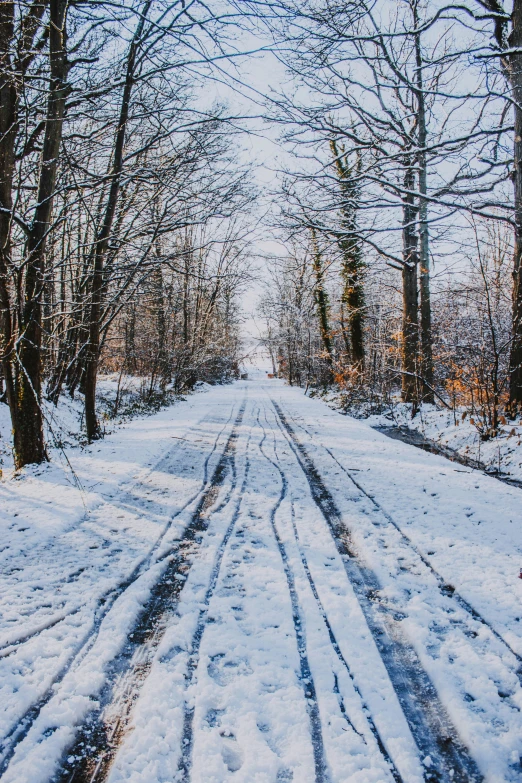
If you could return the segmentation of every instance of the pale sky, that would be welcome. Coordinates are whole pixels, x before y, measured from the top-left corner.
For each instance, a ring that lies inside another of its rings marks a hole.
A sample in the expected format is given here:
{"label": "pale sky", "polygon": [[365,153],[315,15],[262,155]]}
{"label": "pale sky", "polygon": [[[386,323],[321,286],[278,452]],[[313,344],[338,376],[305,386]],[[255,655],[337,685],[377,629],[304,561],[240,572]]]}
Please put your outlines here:
{"label": "pale sky", "polygon": [[[243,150],[243,158],[254,165],[254,180],[259,189],[260,197],[257,209],[258,215],[252,214],[253,226],[269,207],[269,192],[276,187],[277,172],[286,153],[277,140],[280,130],[263,121],[263,96],[279,89],[285,78],[284,68],[268,50],[248,55],[226,68],[230,79],[234,80],[234,85],[215,84],[215,99],[226,101],[232,114],[249,118],[242,122],[245,132],[239,140]],[[255,314],[255,310],[262,291],[262,281],[254,280],[249,290],[242,298],[242,306],[245,316],[243,333],[247,349],[255,343],[263,326]],[[259,257],[283,252],[283,247],[267,234],[267,229],[260,226],[255,230],[254,253]],[[251,51],[268,46],[268,41],[246,33],[240,43],[241,51]],[[263,258],[257,258],[259,276],[263,275]]]}

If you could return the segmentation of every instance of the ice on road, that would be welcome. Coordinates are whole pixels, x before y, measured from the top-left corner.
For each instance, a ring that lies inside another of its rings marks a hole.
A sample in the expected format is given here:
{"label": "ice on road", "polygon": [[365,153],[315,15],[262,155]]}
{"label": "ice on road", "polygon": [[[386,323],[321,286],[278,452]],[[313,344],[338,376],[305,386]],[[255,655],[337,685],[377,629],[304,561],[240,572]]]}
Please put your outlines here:
{"label": "ice on road", "polygon": [[370,783],[438,781],[521,781],[522,744],[521,639],[522,491],[477,472],[395,441],[277,381],[259,377],[211,389],[154,416],[136,420],[83,453],[69,452],[75,478],[65,463],[29,469],[17,479],[0,483],[1,514],[0,773],[4,783],[96,782],[294,783]]}

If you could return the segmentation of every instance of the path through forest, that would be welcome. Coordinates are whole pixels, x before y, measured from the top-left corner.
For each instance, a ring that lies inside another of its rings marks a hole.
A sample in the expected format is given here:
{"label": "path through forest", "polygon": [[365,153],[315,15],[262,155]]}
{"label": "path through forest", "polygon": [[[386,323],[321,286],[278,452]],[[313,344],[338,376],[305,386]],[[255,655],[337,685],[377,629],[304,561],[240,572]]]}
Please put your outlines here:
{"label": "path through forest", "polygon": [[521,777],[522,581],[517,578],[522,559],[521,490],[389,438],[260,373],[249,380],[207,391],[147,419],[139,419],[81,454],[70,454],[82,489],[72,483],[66,467],[51,465],[28,470],[22,479],[0,484],[3,523],[1,590],[6,609],[0,627],[0,769],[4,783],[193,781],[199,783],[329,782],[514,781]]}

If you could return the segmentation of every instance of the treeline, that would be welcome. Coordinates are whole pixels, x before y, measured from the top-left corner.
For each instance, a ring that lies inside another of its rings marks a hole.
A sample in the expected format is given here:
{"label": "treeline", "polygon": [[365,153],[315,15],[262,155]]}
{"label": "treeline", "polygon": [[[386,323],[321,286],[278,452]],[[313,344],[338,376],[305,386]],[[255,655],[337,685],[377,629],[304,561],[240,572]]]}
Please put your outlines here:
{"label": "treeline", "polygon": [[[403,357],[403,303],[400,276],[374,256],[364,269],[363,362],[353,360],[344,293],[344,276],[339,257],[324,250],[321,259],[322,279],[318,290],[317,263],[313,261],[311,248],[289,242],[286,254],[269,261],[270,277],[260,308],[260,315],[265,325],[264,342],[272,358],[273,370],[291,384],[319,390],[340,389],[343,407],[357,415],[385,411],[401,396]],[[411,404],[414,415],[423,401],[434,401],[437,405],[455,410],[465,408],[483,437],[490,438],[496,433],[507,414],[512,307],[512,244],[509,230],[502,224],[486,224],[481,230],[475,253],[458,273],[448,272],[435,279],[432,292],[434,378],[432,387],[427,389],[420,372],[416,398]]]}
{"label": "treeline", "polygon": [[[214,383],[238,378],[240,349],[238,298],[249,281],[248,246],[242,238],[240,226],[231,222],[227,226],[228,232],[220,238],[216,223],[205,228],[189,228],[180,233],[178,250],[174,263],[154,265],[153,271],[136,286],[135,295],[119,312],[101,356],[101,370],[146,378],[146,395],[152,397],[169,386],[175,394],[190,389],[199,381]],[[207,239],[211,228],[214,239]]]}
{"label": "treeline", "polygon": [[201,380],[216,381],[234,374],[238,356],[238,298],[247,274],[248,247],[241,216],[252,195],[246,170],[239,163],[234,130],[224,107],[206,101],[202,88],[214,77],[214,63],[226,55],[233,8],[222,2],[214,10],[199,2],[149,0],[112,3],[57,0],[7,1],[0,4],[0,295],[2,391],[10,409],[16,467],[47,459],[44,426],[48,406],[58,404],[62,392],[84,395],[86,436],[90,441],[100,436],[96,407],[96,379],[103,368],[146,375],[152,387],[184,389]]}
{"label": "treeline", "polygon": [[[272,264],[272,279],[262,307],[267,321],[267,343],[280,370],[291,382],[341,385],[348,397],[377,402],[398,392],[416,410],[423,401],[455,406],[462,403],[477,411],[486,437],[495,433],[501,418],[519,414],[522,398],[522,0],[515,0],[512,13],[500,0],[425,1],[417,0],[240,0],[120,0],[116,1],[8,0],[0,4],[0,344],[2,393],[10,408],[16,466],[46,459],[44,418],[63,392],[84,397],[86,438],[100,437],[95,390],[100,370],[143,374],[152,388],[182,390],[199,381],[231,377],[238,359],[238,300],[248,275],[249,246],[244,222],[253,194],[237,148],[238,119],[210,100],[209,85],[229,80],[224,63],[239,62],[241,34],[261,31],[260,46],[270,45],[289,75],[280,94],[267,89],[265,118],[280,127],[287,160],[272,219],[286,250]],[[236,89],[249,91],[237,70]]]}
{"label": "treeline", "polygon": [[263,23],[295,86],[270,99],[267,105],[272,120],[278,123],[291,158],[284,173],[275,219],[284,249],[272,266],[273,282],[261,307],[267,323],[266,339],[280,373],[293,383],[327,385],[335,381],[359,404],[388,399],[398,391],[415,412],[423,401],[449,406],[466,405],[476,414],[485,438],[495,434],[502,417],[516,417],[522,406],[522,48],[522,1],[515,0],[512,12],[498,0],[467,0],[457,5],[443,2],[359,0],[343,3],[280,0],[263,5]]}

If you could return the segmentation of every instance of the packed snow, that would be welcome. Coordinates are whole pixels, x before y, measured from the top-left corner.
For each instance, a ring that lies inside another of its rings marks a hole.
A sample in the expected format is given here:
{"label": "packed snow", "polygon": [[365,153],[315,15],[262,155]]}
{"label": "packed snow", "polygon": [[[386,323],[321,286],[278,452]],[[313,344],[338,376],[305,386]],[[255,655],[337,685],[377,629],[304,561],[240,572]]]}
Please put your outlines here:
{"label": "packed snow", "polygon": [[[188,559],[179,596],[174,602],[107,775],[110,783],[190,780],[200,783],[272,781],[382,783],[395,780],[416,783],[429,779],[430,755],[420,750],[416,732],[376,641],[341,550],[316,500],[297,444],[308,454],[350,537],[358,563],[377,577],[380,587],[372,600],[434,685],[441,712],[484,779],[491,783],[521,780],[522,692],[518,672],[522,657],[522,581],[518,577],[522,561],[521,491],[486,475],[400,443],[278,381],[254,372],[249,380],[205,390],[152,416],[132,420],[89,448],[64,448],[62,458],[0,481],[2,540],[0,651],[0,759],[5,783],[49,783],[68,762],[76,733],[96,705],[113,661],[131,636],[144,607],[205,496],[210,499],[203,513],[206,527]],[[220,463],[227,469],[214,494],[207,494]],[[106,710],[119,710],[116,700]]]}

